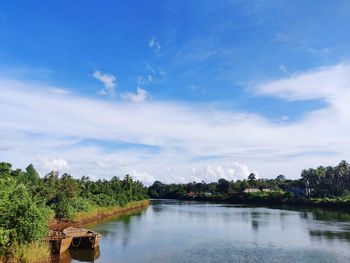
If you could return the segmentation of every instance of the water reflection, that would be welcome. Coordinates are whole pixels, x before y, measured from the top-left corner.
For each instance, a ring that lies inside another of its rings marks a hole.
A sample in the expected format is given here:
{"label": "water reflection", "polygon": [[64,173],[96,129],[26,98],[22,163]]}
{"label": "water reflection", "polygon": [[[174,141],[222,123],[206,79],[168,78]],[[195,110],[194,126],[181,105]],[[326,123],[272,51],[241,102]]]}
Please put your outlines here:
{"label": "water reflection", "polygon": [[98,247],[95,249],[71,249],[69,250],[71,258],[79,261],[86,262],[93,262],[100,257],[100,248]]}
{"label": "water reflection", "polygon": [[[98,257],[98,262],[168,262],[172,263],[183,262],[350,262],[350,213],[335,210],[286,207],[275,207],[271,208],[203,203],[189,201],[163,200],[155,200],[148,209],[131,215],[118,217],[93,227],[94,230],[103,234],[100,246],[102,252]],[[70,258],[73,262],[85,260],[81,257]]]}
{"label": "water reflection", "polygon": [[336,239],[341,240],[345,240],[350,241],[350,232],[348,231],[335,231],[323,230],[325,231],[319,230],[310,230],[309,233],[312,237],[315,237],[321,239],[335,240]]}
{"label": "water reflection", "polygon": [[74,260],[76,260],[80,262],[93,262],[100,257],[100,248],[98,247],[94,249],[89,249],[73,248],[66,251],[58,255],[56,255],[52,258],[51,262],[54,263],[69,263],[73,261]]}

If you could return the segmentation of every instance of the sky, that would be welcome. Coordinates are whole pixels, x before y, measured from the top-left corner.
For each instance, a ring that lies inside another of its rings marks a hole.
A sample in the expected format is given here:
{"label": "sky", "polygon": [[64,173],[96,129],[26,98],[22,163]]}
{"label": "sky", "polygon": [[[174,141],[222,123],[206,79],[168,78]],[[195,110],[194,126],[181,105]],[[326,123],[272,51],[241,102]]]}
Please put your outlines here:
{"label": "sky", "polygon": [[31,162],[43,176],[51,170],[69,173],[78,178],[84,175],[94,180],[130,175],[148,185],[157,179],[163,182],[216,181],[221,178],[232,180],[245,179],[252,171],[262,178],[274,178],[279,174],[298,179],[302,169],[324,165],[335,165],[341,160],[350,160],[350,1],[256,0],[191,0],[132,1],[92,0],[32,1],[2,0],[0,4],[0,160],[12,163],[15,168],[24,168]]}

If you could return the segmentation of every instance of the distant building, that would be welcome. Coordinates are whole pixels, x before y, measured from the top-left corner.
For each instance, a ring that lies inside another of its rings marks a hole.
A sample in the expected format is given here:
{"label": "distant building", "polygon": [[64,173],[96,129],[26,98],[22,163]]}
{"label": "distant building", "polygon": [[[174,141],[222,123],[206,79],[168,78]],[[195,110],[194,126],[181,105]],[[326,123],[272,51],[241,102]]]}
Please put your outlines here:
{"label": "distant building", "polygon": [[188,192],[187,195],[188,197],[195,198],[197,197],[197,194],[193,192]]}
{"label": "distant building", "polygon": [[291,187],[287,189],[287,192],[291,193],[296,196],[305,196],[303,195],[307,194],[307,190],[309,189],[305,189],[297,187]]}
{"label": "distant building", "polygon": [[264,192],[270,192],[273,190],[269,188],[247,188],[243,191],[246,193],[247,193],[262,192],[260,191]]}
{"label": "distant building", "polygon": [[245,194],[246,193],[249,193],[260,192],[260,189],[256,188],[248,188],[244,189]]}

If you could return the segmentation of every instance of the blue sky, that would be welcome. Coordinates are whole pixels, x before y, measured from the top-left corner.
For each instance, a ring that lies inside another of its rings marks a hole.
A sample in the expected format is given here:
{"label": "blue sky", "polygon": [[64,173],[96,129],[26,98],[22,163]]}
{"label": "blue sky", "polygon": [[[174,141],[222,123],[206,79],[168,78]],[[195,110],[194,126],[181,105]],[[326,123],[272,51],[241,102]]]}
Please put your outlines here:
{"label": "blue sky", "polygon": [[[51,169],[65,169],[76,175],[87,174],[95,178],[119,175],[129,172],[144,181],[158,179],[165,181],[216,180],[221,176],[231,179],[244,178],[248,170],[257,172],[264,177],[274,177],[280,172],[296,178],[302,168],[319,164],[331,164],[349,155],[342,147],[349,142],[345,136],[326,130],[331,126],[342,132],[347,128],[338,124],[348,117],[346,108],[339,108],[348,93],[350,1],[266,1],[262,0],[248,1],[166,1],[1,1],[0,6],[0,79],[3,138],[0,142],[0,157],[21,166],[32,161],[44,173]],[[60,103],[44,119],[35,102],[43,104],[43,100]],[[53,125],[52,118],[61,124],[61,129],[46,129],[42,127]],[[270,137],[276,135],[285,149],[281,150],[276,142],[269,142]],[[316,128],[327,117],[332,118],[325,127]],[[303,134],[307,128],[317,130],[316,135]],[[27,148],[25,141],[33,139],[33,149]],[[240,130],[242,124],[247,125],[245,132]],[[23,119],[32,121],[31,125],[23,123]],[[90,152],[84,160],[81,153]],[[92,131],[91,126],[102,128]],[[95,114],[96,120],[89,120]],[[20,111],[24,106],[28,111]],[[335,135],[340,140],[334,142]],[[308,163],[305,156],[310,156]]]}

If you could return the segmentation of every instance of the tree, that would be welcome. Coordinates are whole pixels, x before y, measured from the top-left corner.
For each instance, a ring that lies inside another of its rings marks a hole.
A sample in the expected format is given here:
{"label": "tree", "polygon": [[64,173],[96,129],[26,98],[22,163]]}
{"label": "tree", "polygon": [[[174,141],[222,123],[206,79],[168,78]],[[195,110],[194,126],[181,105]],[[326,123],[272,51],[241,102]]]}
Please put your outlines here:
{"label": "tree", "polygon": [[3,177],[10,176],[11,172],[12,165],[9,163],[4,162],[0,162],[0,177]]}
{"label": "tree", "polygon": [[27,165],[26,172],[27,176],[27,180],[34,183],[39,183],[37,182],[41,179],[40,178],[38,173],[32,164],[31,163],[28,167]]}
{"label": "tree", "polygon": [[254,173],[250,173],[248,177],[249,185],[252,186],[256,186],[256,175]]}
{"label": "tree", "polygon": [[276,179],[278,181],[285,181],[286,179],[286,177],[282,174],[281,174],[277,176]]}
{"label": "tree", "polygon": [[34,201],[23,184],[17,184],[15,180],[11,178],[0,179],[0,229],[11,231],[11,238],[10,242],[27,243],[40,239],[46,235],[47,231],[47,223],[49,212],[47,208],[39,207]]}
{"label": "tree", "polygon": [[217,188],[218,192],[223,193],[228,193],[230,185],[229,181],[225,180],[227,179],[222,178],[218,180],[218,183]]}

